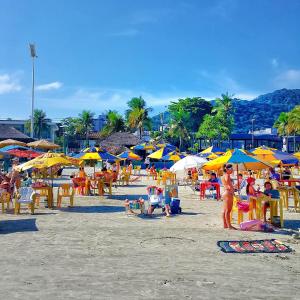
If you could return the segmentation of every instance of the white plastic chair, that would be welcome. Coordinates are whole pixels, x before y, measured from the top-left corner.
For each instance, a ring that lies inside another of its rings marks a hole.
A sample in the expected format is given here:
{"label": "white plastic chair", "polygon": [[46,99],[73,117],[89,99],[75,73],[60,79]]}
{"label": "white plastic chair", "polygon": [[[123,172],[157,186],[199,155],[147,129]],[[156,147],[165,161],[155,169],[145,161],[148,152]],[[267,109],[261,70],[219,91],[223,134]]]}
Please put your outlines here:
{"label": "white plastic chair", "polygon": [[31,214],[34,214],[35,203],[36,195],[37,195],[33,189],[31,188],[33,187],[21,187],[15,195],[15,214],[19,214],[20,212],[21,204],[27,204],[29,207],[31,211]]}

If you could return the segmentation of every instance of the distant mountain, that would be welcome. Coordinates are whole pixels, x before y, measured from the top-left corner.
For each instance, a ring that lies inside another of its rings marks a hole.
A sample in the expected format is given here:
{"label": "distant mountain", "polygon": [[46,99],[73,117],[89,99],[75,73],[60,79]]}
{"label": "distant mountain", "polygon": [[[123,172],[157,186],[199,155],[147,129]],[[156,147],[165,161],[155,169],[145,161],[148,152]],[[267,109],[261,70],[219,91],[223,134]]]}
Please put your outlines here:
{"label": "distant mountain", "polygon": [[[293,109],[296,105],[300,105],[300,89],[283,89],[262,95],[252,100],[233,99],[233,104],[235,111],[234,115],[235,125],[234,133],[246,133],[253,129],[251,119],[255,118],[254,125],[254,130],[269,128],[271,128],[281,112],[287,112]],[[161,123],[161,119],[160,115],[152,116],[153,130],[158,130]],[[164,123],[168,123],[170,116],[167,110],[164,114]],[[213,100],[211,104],[215,104]]]}
{"label": "distant mountain", "polygon": [[235,133],[246,133],[252,130],[252,126],[251,119],[254,118],[254,130],[268,128],[272,127],[275,121],[278,117],[281,112],[287,112],[293,109],[295,105],[300,105],[300,89],[282,89],[266,94],[262,95],[250,101],[245,100],[235,99],[233,104],[235,109],[234,117],[235,119]]}

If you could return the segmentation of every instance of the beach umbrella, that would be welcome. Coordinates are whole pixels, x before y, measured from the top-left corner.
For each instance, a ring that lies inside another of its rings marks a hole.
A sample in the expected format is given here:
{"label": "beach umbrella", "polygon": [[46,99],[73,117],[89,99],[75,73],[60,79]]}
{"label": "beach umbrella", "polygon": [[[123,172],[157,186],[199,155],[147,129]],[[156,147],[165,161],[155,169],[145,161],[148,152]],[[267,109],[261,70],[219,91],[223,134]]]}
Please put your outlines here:
{"label": "beach umbrella", "polygon": [[171,161],[178,161],[185,157],[185,155],[175,151],[171,152],[170,152],[166,155],[162,157],[162,160]]}
{"label": "beach umbrella", "polygon": [[87,152],[82,152],[74,156],[76,158],[83,160],[87,160],[104,161],[115,162],[119,160],[120,160],[120,158],[111,154],[108,152],[101,150],[103,151]]}
{"label": "beach umbrella", "polygon": [[125,151],[118,155],[117,157],[119,157],[121,159],[126,160],[124,159],[133,160],[142,160],[142,158],[138,155],[133,152],[128,150],[129,151]]}
{"label": "beach umbrella", "polygon": [[78,159],[71,157],[69,157],[61,153],[54,153],[48,152],[33,159],[29,161],[19,165],[16,167],[18,171],[22,171],[33,168],[40,169],[46,168],[50,168],[56,165],[68,166],[69,165],[74,165],[78,166],[82,164],[82,162]]}
{"label": "beach umbrella", "polygon": [[2,159],[6,157],[9,157],[9,153],[7,152],[0,151],[0,159]]}
{"label": "beach umbrella", "polygon": [[147,143],[149,144],[145,143],[141,143],[143,144],[139,144],[135,146],[131,147],[131,149],[136,150],[155,150],[156,148],[153,144]]}
{"label": "beach umbrella", "polygon": [[157,146],[156,147],[160,148],[164,148],[166,147],[170,149],[176,150],[177,148],[177,147],[169,143],[159,143],[155,145]]}
{"label": "beach umbrella", "polygon": [[99,147],[96,147],[92,146],[94,147],[88,147],[84,149],[83,149],[79,152],[92,152],[105,151],[104,149]]}
{"label": "beach umbrella", "polygon": [[205,163],[202,167],[202,169],[207,170],[218,170],[222,168],[226,164],[231,164],[235,166],[237,171],[255,170],[259,170],[268,168],[273,167],[273,163],[263,161],[254,156],[250,155],[248,155],[244,152],[239,149],[235,149],[232,151],[227,151],[224,155],[220,157]]}
{"label": "beach umbrella", "polygon": [[201,167],[203,164],[207,162],[208,161],[204,158],[193,155],[189,155],[176,162],[170,169],[171,171],[175,171],[175,172],[179,171],[183,171],[187,169],[196,167],[197,168]]}
{"label": "beach umbrella", "polygon": [[295,153],[293,154],[296,158],[300,159],[300,152]]}
{"label": "beach umbrella", "polygon": [[31,150],[31,148],[25,146],[15,145],[11,145],[3,147],[2,146],[1,151],[7,152],[5,151],[7,151],[15,149],[24,150]]}
{"label": "beach umbrella", "polygon": [[279,164],[296,164],[299,160],[292,155],[285,152],[280,151],[276,149],[267,147],[266,146],[262,146],[250,151],[254,154],[260,159],[269,162],[271,162],[278,165]]}
{"label": "beach umbrella", "polygon": [[35,141],[27,144],[27,146],[34,148],[44,149],[51,150],[57,149],[61,147],[60,146],[56,144],[50,142],[44,139],[40,139],[42,140]]}
{"label": "beach umbrella", "polygon": [[21,158],[35,158],[43,154],[42,152],[35,151],[31,150],[13,149],[11,150],[9,150],[6,152],[13,156],[15,156]]}
{"label": "beach umbrella", "polygon": [[172,152],[175,150],[167,147],[163,147],[165,148],[161,148],[158,150],[147,156],[150,158],[154,159],[161,160],[162,158],[163,157],[171,152]]}
{"label": "beach umbrella", "polygon": [[22,146],[26,146],[26,143],[12,139],[7,139],[0,142],[0,148],[7,146],[14,145]]}
{"label": "beach umbrella", "polygon": [[200,152],[199,154],[202,155],[208,154],[209,155],[213,153],[219,155],[224,153],[225,152],[221,149],[215,146],[210,146],[212,147],[209,147],[206,149]]}

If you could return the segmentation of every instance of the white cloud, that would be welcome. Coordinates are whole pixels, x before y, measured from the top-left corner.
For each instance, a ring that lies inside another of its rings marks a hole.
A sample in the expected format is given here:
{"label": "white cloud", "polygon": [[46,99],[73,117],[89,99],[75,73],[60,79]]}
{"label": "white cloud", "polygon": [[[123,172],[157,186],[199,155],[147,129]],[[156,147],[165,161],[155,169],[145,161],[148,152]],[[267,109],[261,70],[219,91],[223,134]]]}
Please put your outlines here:
{"label": "white cloud", "polygon": [[300,69],[289,69],[277,75],[273,81],[275,87],[278,88],[300,88]]}
{"label": "white cloud", "polygon": [[272,58],[270,62],[273,68],[277,68],[279,65],[278,59],[274,58]]}
{"label": "white cloud", "polygon": [[19,81],[14,75],[4,74],[0,74],[0,94],[5,94],[9,93],[16,92],[20,91],[22,88],[20,84],[19,85]]}
{"label": "white cloud", "polygon": [[35,90],[42,91],[56,90],[62,87],[62,83],[57,81],[56,82],[52,82],[47,84],[38,85]]}

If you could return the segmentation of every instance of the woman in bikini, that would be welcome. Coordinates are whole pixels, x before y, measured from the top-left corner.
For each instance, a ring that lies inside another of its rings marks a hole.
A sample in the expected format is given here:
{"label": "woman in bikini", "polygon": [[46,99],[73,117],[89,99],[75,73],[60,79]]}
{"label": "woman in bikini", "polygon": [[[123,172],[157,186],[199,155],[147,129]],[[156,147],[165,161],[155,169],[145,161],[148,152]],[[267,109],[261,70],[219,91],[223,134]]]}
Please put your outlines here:
{"label": "woman in bikini", "polygon": [[224,203],[223,218],[224,228],[231,229],[237,229],[231,225],[230,217],[233,204],[234,187],[230,176],[233,172],[233,169],[231,164],[227,164],[226,166],[225,164],[223,171],[224,171],[224,175],[222,177],[222,183],[224,187],[224,192],[222,196]]}

